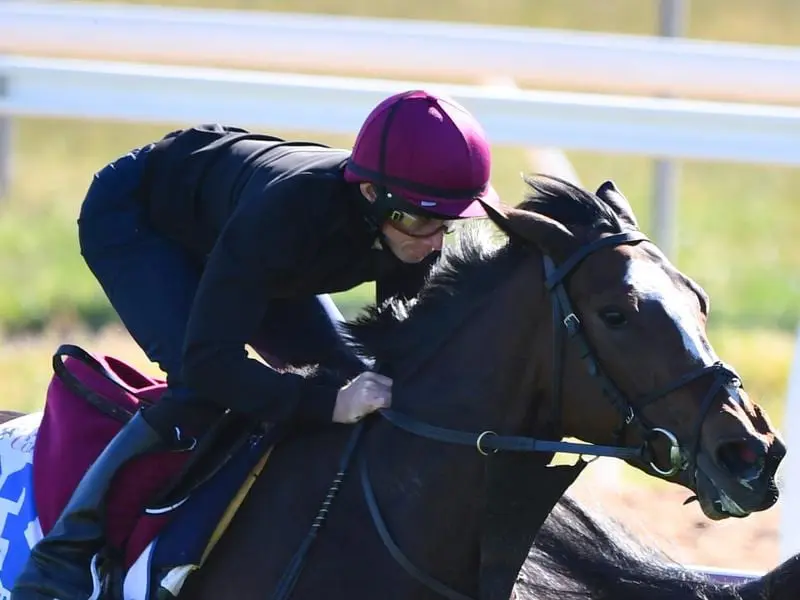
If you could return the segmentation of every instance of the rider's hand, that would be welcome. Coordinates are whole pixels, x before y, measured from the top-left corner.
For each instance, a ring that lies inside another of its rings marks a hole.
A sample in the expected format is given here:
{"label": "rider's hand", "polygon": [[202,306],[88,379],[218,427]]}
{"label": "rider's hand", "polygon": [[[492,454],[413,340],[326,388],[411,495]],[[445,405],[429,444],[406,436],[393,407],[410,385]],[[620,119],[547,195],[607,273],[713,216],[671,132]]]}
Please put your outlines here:
{"label": "rider's hand", "polygon": [[355,423],[367,415],[379,409],[389,407],[391,403],[391,392],[392,380],[385,376],[372,372],[367,371],[360,374],[341,389],[338,393],[333,413],[333,421],[339,423]]}

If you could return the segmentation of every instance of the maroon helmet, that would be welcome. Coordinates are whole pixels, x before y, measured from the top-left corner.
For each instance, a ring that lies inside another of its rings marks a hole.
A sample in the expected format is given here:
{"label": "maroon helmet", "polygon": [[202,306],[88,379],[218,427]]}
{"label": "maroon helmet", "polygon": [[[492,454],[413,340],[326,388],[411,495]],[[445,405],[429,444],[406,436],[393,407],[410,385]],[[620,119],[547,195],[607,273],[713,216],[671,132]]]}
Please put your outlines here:
{"label": "maroon helmet", "polygon": [[391,96],[374,108],[361,127],[350,158],[345,168],[344,177],[349,182],[371,182],[377,187],[379,196],[376,208],[387,214],[394,210],[421,214],[444,220],[485,216],[481,201],[492,205],[499,204],[499,197],[490,182],[491,160],[490,145],[481,126],[467,110],[452,99],[420,90],[413,90]]}

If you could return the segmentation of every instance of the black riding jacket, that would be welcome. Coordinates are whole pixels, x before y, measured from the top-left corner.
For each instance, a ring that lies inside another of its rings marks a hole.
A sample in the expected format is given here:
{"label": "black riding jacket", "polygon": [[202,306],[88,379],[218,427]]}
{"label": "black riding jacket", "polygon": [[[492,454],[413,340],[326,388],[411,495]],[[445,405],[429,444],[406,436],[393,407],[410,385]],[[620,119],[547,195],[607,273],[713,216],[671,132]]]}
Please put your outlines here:
{"label": "black riding jacket", "polygon": [[258,418],[281,422],[291,418],[330,421],[338,388],[313,383],[295,374],[280,373],[246,356],[246,347],[270,307],[270,299],[300,297],[348,290],[364,282],[375,281],[378,302],[392,295],[416,296],[438,252],[420,264],[404,264],[377,243],[377,234],[365,218],[364,199],[357,185],[344,182],[343,169],[350,152],[306,142],[291,142],[222,125],[204,125],[167,134],[148,154],[142,196],[154,226],[203,260],[204,270],[189,319],[184,350],[183,379],[191,389],[224,405],[231,405],[231,396],[249,399],[244,403],[253,406]]}

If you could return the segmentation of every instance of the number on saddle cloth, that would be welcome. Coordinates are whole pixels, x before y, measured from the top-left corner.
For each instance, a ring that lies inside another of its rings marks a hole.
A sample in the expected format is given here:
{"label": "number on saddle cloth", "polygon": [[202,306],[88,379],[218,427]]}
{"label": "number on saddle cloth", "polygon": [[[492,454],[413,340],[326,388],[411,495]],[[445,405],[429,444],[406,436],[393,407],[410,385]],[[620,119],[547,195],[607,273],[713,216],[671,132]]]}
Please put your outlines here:
{"label": "number on saddle cloth", "polygon": [[21,572],[33,546],[41,537],[34,501],[32,475],[32,454],[36,436],[37,413],[13,420],[4,425],[0,437],[0,597],[8,597],[14,582]]}

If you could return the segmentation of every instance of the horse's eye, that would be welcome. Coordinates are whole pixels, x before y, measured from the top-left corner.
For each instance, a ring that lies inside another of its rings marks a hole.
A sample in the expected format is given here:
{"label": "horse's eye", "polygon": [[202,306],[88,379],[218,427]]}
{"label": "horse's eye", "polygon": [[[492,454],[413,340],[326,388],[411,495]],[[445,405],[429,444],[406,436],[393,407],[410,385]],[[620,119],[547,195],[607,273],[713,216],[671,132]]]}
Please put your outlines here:
{"label": "horse's eye", "polygon": [[621,328],[627,324],[627,318],[623,312],[614,308],[605,308],[600,310],[598,314],[604,324],[610,328]]}

